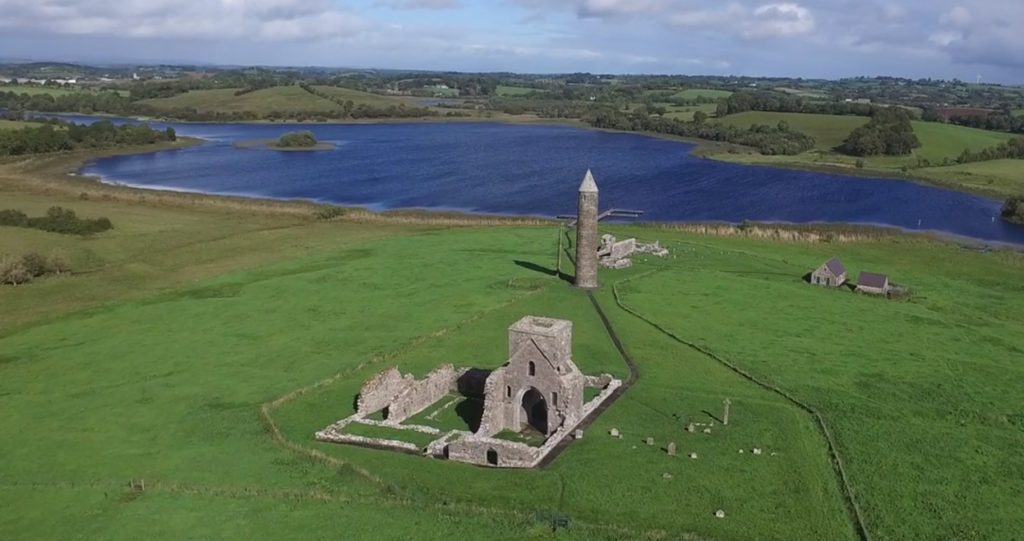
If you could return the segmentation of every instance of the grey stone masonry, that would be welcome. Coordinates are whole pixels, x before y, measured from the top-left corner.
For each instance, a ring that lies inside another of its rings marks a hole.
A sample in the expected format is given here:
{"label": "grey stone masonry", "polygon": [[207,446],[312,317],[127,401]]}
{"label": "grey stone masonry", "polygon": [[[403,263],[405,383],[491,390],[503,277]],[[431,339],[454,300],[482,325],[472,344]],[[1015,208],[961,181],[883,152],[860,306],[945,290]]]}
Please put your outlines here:
{"label": "grey stone masonry", "polygon": [[575,285],[580,288],[591,289],[599,287],[598,278],[598,204],[599,197],[597,185],[589,168],[579,188],[578,197],[576,252],[575,263]]}
{"label": "grey stone masonry", "polygon": [[[613,395],[623,382],[607,374],[584,376],[572,360],[572,321],[526,315],[508,328],[509,357],[505,364],[492,371],[477,369],[457,369],[449,364],[439,367],[420,380],[390,368],[369,379],[362,387],[356,402],[356,413],[316,433],[318,440],[411,452],[419,451],[429,456],[488,466],[511,468],[534,468],[562,442],[569,438],[582,439],[579,423]],[[485,405],[476,432],[453,430],[443,434],[435,427],[403,423],[434,404],[444,404],[426,417],[426,423],[440,411],[456,402],[458,397],[442,402],[451,393],[479,401],[481,393]],[[398,439],[365,437],[345,431],[347,426],[354,423],[395,429],[394,435],[400,438],[400,431],[427,433],[438,437],[424,448]],[[544,443],[538,447],[493,437],[504,431],[521,432],[529,430],[544,435]],[[584,404],[584,388],[601,389],[597,396]],[[366,418],[381,411],[383,421]]]}

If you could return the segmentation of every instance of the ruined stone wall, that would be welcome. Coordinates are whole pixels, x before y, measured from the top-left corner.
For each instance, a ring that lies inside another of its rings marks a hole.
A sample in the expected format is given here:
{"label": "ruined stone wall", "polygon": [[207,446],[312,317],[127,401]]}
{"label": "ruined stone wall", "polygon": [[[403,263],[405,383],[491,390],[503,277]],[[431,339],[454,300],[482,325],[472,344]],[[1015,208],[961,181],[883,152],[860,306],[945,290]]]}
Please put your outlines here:
{"label": "ruined stone wall", "polygon": [[[538,462],[541,456],[540,449],[520,443],[488,438],[470,436],[451,442],[447,447],[447,457],[452,460],[480,465],[489,465],[499,467],[515,467],[522,468],[531,467]],[[490,463],[489,458],[494,458],[496,463]]]}
{"label": "ruined stone wall", "polygon": [[412,380],[393,400],[389,407],[389,414],[387,419],[388,423],[399,423],[423,410],[457,388],[457,381],[459,374],[451,364],[446,364],[429,373],[423,380]]}
{"label": "ruined stone wall", "polygon": [[501,367],[491,372],[487,379],[484,388],[485,403],[481,421],[476,434],[482,436],[492,436],[511,426],[507,419],[507,404],[501,393],[505,392],[505,373],[506,367]]}
{"label": "ruined stone wall", "polygon": [[410,376],[403,377],[396,367],[392,367],[375,375],[364,383],[357,400],[357,413],[361,415],[367,415],[377,412],[390,405],[393,401],[414,379]]}

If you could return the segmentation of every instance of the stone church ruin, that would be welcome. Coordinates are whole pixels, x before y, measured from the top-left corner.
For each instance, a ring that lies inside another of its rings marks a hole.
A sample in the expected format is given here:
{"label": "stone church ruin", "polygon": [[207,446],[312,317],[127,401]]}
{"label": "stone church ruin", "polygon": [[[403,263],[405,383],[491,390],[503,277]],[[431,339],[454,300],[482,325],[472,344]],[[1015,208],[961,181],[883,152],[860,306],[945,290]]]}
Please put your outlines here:
{"label": "stone church ruin", "polygon": [[[487,466],[515,468],[535,467],[559,444],[572,437],[581,421],[612,395],[623,383],[608,374],[589,376],[583,374],[572,360],[572,321],[526,315],[508,328],[508,359],[503,365],[493,370],[457,368],[449,364],[439,367],[421,379],[401,374],[397,368],[390,368],[365,381],[356,400],[356,413],[315,433],[320,441],[352,444],[424,454],[428,456]],[[476,429],[440,429],[431,419],[459,400],[459,405],[483,400]],[[402,434],[429,434],[435,438],[424,447],[403,439]],[[368,427],[394,435],[385,437],[361,435],[353,427]],[[540,445],[531,445],[512,436],[529,433]],[[424,418],[425,410],[450,399]],[[586,389],[592,389],[593,398],[586,400]],[[416,416],[418,423],[407,422]]]}

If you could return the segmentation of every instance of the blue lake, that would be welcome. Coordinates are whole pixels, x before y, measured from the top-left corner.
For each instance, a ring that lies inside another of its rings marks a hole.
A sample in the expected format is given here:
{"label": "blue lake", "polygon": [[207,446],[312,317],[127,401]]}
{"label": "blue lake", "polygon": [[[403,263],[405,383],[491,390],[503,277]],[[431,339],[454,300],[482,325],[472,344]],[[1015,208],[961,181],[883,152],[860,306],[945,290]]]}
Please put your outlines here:
{"label": "blue lake", "polygon": [[[82,172],[132,186],[275,198],[299,198],[378,209],[397,208],[428,208],[484,213],[552,216],[575,212],[575,191],[586,168],[592,168],[600,188],[601,206],[645,210],[644,221],[721,221],[840,222],[896,226],[909,230],[930,230],[990,241],[1024,244],[1024,228],[998,220],[1000,201],[896,180],[873,179],[721,163],[690,156],[693,146],[634,134],[607,133],[566,127],[488,123],[417,123],[363,125],[305,125],[171,124],[180,134],[204,138],[210,142],[187,149],[101,159],[86,165]],[[234,147],[238,141],[275,138],[287,130],[310,129],[320,140],[335,143],[335,150],[291,153]],[[64,118],[81,122],[95,118],[69,116]]]}

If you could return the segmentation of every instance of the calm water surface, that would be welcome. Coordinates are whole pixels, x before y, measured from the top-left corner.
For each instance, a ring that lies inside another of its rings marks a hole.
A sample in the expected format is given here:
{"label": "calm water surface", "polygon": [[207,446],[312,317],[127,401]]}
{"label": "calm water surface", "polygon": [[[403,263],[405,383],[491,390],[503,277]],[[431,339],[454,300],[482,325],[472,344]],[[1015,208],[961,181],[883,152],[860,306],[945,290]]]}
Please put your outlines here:
{"label": "calm water surface", "polygon": [[[985,240],[1024,244],[1024,227],[1004,223],[997,218],[1001,201],[895,180],[873,179],[721,163],[690,156],[693,146],[634,134],[606,133],[566,127],[475,123],[417,123],[366,125],[262,125],[172,124],[180,134],[205,138],[209,143],[188,149],[101,159],[86,165],[82,172],[132,186],[278,198],[299,198],[379,209],[408,207],[459,210],[482,213],[553,215],[574,213],[575,191],[586,167],[592,168],[601,189],[601,206],[645,210],[645,221],[728,221],[841,222],[889,225],[911,230],[932,230]],[[263,149],[239,149],[232,145],[239,141],[276,138],[285,131],[310,128],[320,140],[336,144],[331,151],[287,153]],[[93,119],[66,117],[79,122]]]}

